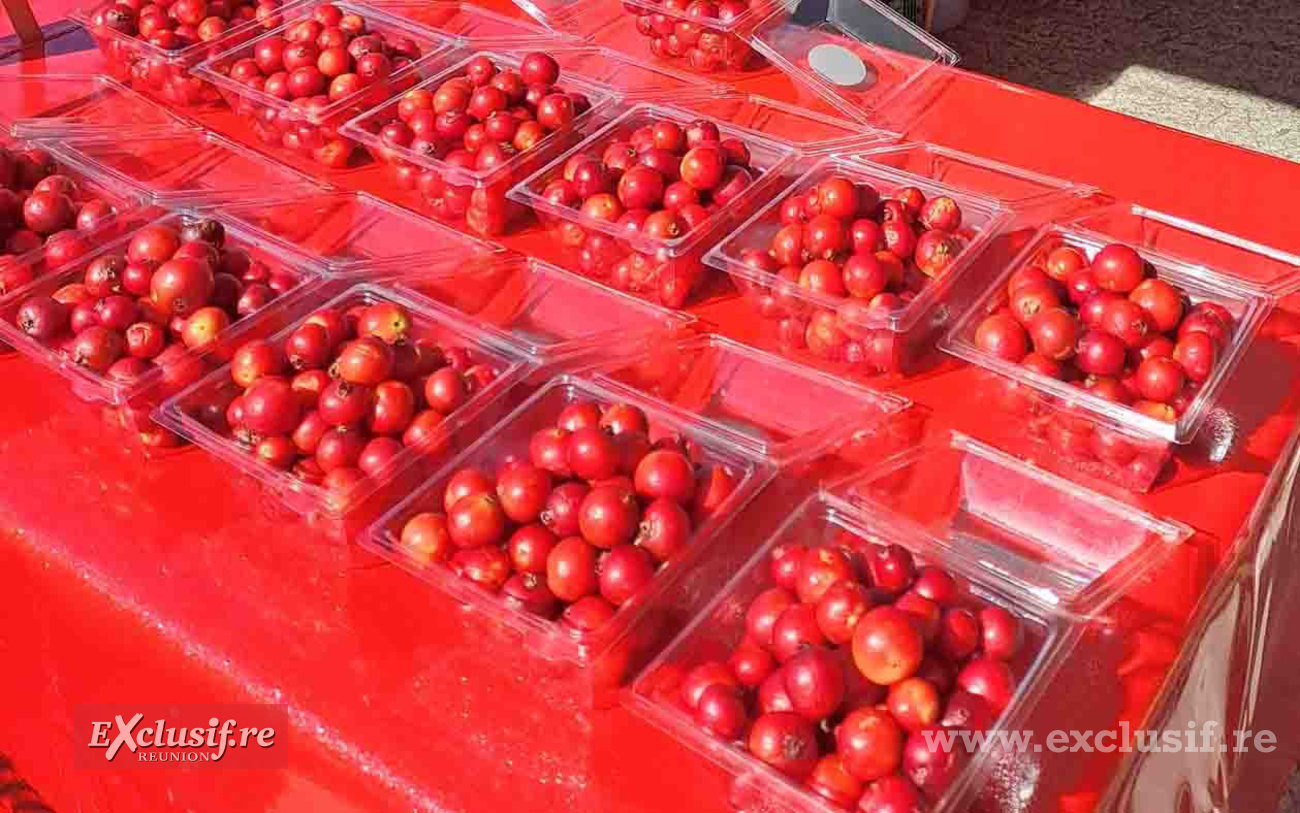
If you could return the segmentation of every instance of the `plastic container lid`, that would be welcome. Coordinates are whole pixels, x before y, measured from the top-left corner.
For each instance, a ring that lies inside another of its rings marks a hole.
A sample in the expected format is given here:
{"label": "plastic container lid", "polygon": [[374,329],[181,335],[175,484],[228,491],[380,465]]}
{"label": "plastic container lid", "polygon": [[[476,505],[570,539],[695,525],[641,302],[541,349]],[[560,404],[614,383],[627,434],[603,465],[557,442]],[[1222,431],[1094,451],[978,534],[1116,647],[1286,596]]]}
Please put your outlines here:
{"label": "plastic container lid", "polygon": [[725,91],[722,95],[697,100],[673,98],[673,103],[680,107],[697,110],[704,116],[746,128],[795,145],[805,155],[838,153],[891,143],[897,140],[898,134],[865,126],[858,120],[827,116],[810,110],[755,94]]}
{"label": "plastic container lid", "polygon": [[93,174],[102,174],[164,205],[204,205],[254,199],[261,200],[296,198],[323,193],[327,188],[309,176],[281,163],[272,161],[241,145],[209,132],[185,132],[148,138],[113,139],[91,138],[48,143],[45,148],[61,162]]}
{"label": "plastic container lid", "polygon": [[602,377],[627,388],[651,394],[776,463],[787,464],[812,458],[844,441],[864,427],[903,412],[911,405],[907,399],[877,392],[716,335],[705,335],[674,342],[656,343],[642,359],[607,363],[599,368]]}
{"label": "plastic container lid", "polygon": [[661,340],[685,332],[696,320],[694,316],[662,308],[592,282],[550,264],[529,258],[515,256],[474,269],[458,269],[444,276],[407,281],[399,285],[442,302],[474,318],[483,330],[501,332],[530,355],[547,362],[591,350],[610,355],[643,352],[645,340]]}
{"label": "plastic container lid", "polygon": [[1066,480],[956,432],[936,432],[921,443],[830,489],[870,515],[870,523],[886,530],[925,538],[957,557],[1016,586],[1018,594],[1041,605],[1083,618],[1096,616],[1136,581],[1163,562],[1194,530],[1176,521],[1160,518]]}
{"label": "plastic container lid", "polygon": [[1075,183],[926,142],[906,142],[840,153],[849,160],[886,167],[909,175],[934,181],[968,194],[982,196],[1015,211],[1034,209],[1073,198],[1082,199],[1097,193],[1096,187]]}
{"label": "plastic container lid", "polygon": [[1170,214],[1156,211],[1128,201],[1082,215],[1071,222],[1080,227],[1130,245],[1140,250],[1151,249],[1196,266],[1212,269],[1218,274],[1265,290],[1279,298],[1300,290],[1300,255],[1255,242]]}
{"label": "plastic container lid", "polygon": [[288,251],[320,260],[332,277],[397,278],[406,275],[421,275],[458,267],[473,258],[488,258],[505,250],[501,246],[472,238],[366,193],[337,192],[268,204],[251,201],[225,206],[222,213]]}
{"label": "plastic container lid", "polygon": [[919,109],[903,109],[906,98],[914,101],[927,82],[936,75],[935,67],[956,64],[957,53],[876,0],[786,0],[785,4],[757,25],[753,33],[753,46],[793,79],[807,85],[831,104],[857,120],[900,128],[914,118]]}
{"label": "plastic container lid", "polygon": [[434,0],[423,2],[416,0],[370,0],[369,5],[392,15],[431,29],[443,36],[457,40],[463,45],[475,47],[517,47],[553,45],[559,40],[574,40],[571,36],[542,25],[538,25],[497,13],[471,3]]}
{"label": "plastic container lid", "polygon": [[72,135],[109,137],[117,139],[142,135],[156,135],[161,131],[185,131],[193,128],[187,121],[108,77],[93,75],[59,74],[0,74],[0,125],[17,138],[67,137]]}
{"label": "plastic container lid", "polygon": [[726,88],[693,75],[662,67],[609,48],[566,44],[546,51],[560,64],[562,78],[566,76],[578,76],[614,89],[623,101],[652,100],[679,102],[688,99],[713,99],[726,92]]}

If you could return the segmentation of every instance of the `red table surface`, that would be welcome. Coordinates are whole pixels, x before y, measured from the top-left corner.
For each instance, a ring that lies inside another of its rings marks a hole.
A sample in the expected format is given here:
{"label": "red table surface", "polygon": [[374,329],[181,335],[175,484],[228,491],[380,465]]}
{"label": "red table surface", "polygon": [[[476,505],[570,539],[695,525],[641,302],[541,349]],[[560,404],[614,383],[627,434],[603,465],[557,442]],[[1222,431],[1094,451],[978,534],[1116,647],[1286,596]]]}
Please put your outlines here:
{"label": "red table surface", "polygon": [[[199,451],[148,461],[90,408],[72,400],[62,379],[15,356],[0,358],[6,381],[0,440],[0,575],[4,701],[0,706],[0,748],[55,810],[462,810],[725,811],[727,780],[689,750],[620,709],[586,716],[514,676],[508,664],[528,653],[507,651],[471,617],[409,575],[353,547],[334,545],[267,506],[254,487]],[[1283,540],[1288,526],[1245,525],[1293,431],[1300,357],[1295,352],[1296,318],[1285,309],[1272,318],[1244,364],[1251,387],[1227,396],[1243,423],[1242,448],[1221,468],[1182,464],[1148,495],[1121,498],[1191,525],[1200,532],[1162,573],[1115,606],[1116,627],[1089,632],[1098,639],[1118,636],[1122,679],[1064,673],[1048,708],[1076,705],[1080,684],[1090,691],[1085,728],[1142,723],[1153,710],[1172,727],[1185,707],[1207,704],[1231,722],[1296,732],[1300,709],[1287,702],[1293,673],[1273,639],[1296,614]],[[1299,166],[987,78],[954,71],[950,84],[908,135],[1102,188],[1109,193],[1285,249],[1300,250],[1294,219],[1283,216],[1300,185]],[[220,702],[281,702],[290,708],[289,770],[87,770],[71,766],[85,734],[72,728],[72,707],[92,702]],[[1231,798],[1249,811],[1271,804],[1297,738],[1278,737],[1288,745],[1272,755],[1237,762],[1222,783],[1195,760],[1144,759],[1122,774],[1138,795],[1120,807],[1141,811],[1207,809],[1208,798]],[[1084,810],[1116,777],[1116,755],[1075,759],[1044,785],[1031,810]],[[979,436],[990,426],[961,405],[975,383],[973,371],[952,367],[900,388],[944,423]],[[746,336],[746,312],[737,299],[723,296],[696,308],[718,331]],[[4,68],[33,73],[97,71],[98,53],[84,52]],[[388,192],[379,167],[344,175],[346,186]],[[786,79],[765,71],[749,88],[779,97],[791,90]],[[234,136],[247,135],[229,111],[203,116],[205,122]],[[514,249],[542,249],[545,239],[535,232],[505,241]],[[1208,677],[1201,661],[1224,663]]]}

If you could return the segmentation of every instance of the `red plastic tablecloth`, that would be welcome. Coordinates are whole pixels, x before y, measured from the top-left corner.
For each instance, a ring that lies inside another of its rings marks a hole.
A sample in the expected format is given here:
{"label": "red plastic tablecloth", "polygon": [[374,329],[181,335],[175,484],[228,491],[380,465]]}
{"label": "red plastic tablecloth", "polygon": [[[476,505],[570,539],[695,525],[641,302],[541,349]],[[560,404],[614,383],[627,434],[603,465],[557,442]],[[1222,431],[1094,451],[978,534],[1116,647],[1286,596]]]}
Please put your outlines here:
{"label": "red plastic tablecloth", "polygon": [[[0,749],[55,810],[446,810],[720,811],[726,809],[727,781],[687,750],[622,710],[582,716],[515,679],[502,664],[525,653],[502,652],[486,631],[416,579],[354,548],[325,543],[310,530],[268,508],[249,485],[200,452],[147,461],[93,410],[72,400],[62,379],[10,355],[0,359],[5,381],[0,427],[0,654],[5,665],[0,684]],[[1070,675],[1077,689],[1053,702],[1078,705],[1077,685],[1086,685],[1096,727],[1145,721],[1153,708],[1162,723],[1219,714],[1235,725],[1292,732],[1277,753],[1229,763],[1149,759],[1117,771],[1116,757],[1080,758],[1054,776],[1027,810],[1085,810],[1108,786],[1123,784],[1117,808],[1143,811],[1269,808],[1293,759],[1300,720],[1283,632],[1298,614],[1288,550],[1290,478],[1281,480],[1272,511],[1246,527],[1293,431],[1300,363],[1293,341],[1299,318],[1286,308],[1273,316],[1247,362],[1253,390],[1229,395],[1244,420],[1241,451],[1219,469],[1183,464],[1148,495],[1121,497],[1200,531],[1155,584],[1116,606],[1117,627],[1095,635],[1123,635],[1124,677]],[[1112,194],[1291,251],[1300,250],[1292,209],[1300,166],[979,76],[954,71],[950,84],[908,135],[1099,187]],[[85,702],[277,702],[290,709],[289,770],[85,770],[71,766],[85,733],[72,729],[72,707]],[[958,369],[905,385],[901,392],[933,410],[937,420],[978,435],[988,428],[957,406],[973,384],[973,371]],[[8,65],[3,71],[97,71],[98,53],[85,51]],[[723,330],[744,335],[744,312],[733,299],[706,302],[697,312]],[[788,80],[768,72],[748,82],[752,89],[780,97]],[[347,184],[383,193],[383,175],[367,170],[348,176]],[[238,136],[240,126],[228,113],[208,116],[207,123]],[[63,0],[36,4],[43,23],[62,17]],[[509,242],[518,249],[533,246],[527,236]]]}

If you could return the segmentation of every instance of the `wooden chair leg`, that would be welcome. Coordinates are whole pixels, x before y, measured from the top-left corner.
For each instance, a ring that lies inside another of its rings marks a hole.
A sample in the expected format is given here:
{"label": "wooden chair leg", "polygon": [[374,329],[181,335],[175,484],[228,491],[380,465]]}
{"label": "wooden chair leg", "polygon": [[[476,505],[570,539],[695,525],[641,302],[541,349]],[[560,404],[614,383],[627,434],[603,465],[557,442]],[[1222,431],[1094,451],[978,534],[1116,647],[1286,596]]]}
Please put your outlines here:
{"label": "wooden chair leg", "polygon": [[37,44],[43,41],[43,33],[31,8],[30,0],[2,0],[5,9],[20,39],[24,45],[30,45]]}

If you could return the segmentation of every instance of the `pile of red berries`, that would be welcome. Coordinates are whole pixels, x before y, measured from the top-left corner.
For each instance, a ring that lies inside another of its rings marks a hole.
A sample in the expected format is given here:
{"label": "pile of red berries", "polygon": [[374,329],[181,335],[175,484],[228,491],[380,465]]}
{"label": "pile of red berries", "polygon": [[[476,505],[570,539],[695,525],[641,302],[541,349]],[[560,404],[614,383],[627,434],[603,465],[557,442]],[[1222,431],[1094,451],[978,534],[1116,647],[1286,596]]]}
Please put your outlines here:
{"label": "pile of red berries", "polygon": [[[559,88],[560,65],[546,53],[527,53],[517,70],[497,65],[489,56],[480,54],[469,60],[458,74],[440,83],[436,89],[417,88],[403,94],[389,115],[371,121],[384,147],[402,148],[420,156],[445,161],[447,165],[470,172],[489,173],[536,146],[551,133],[570,129],[576,117],[590,108],[590,101],[582,94]],[[472,230],[481,235],[497,235],[505,232],[514,206],[504,195],[513,184],[511,177],[492,178],[477,185],[445,179],[442,172],[404,163],[399,153],[380,153],[379,158],[399,165],[399,180],[408,188],[417,188],[437,218],[453,221],[464,219]]]}
{"label": "pile of red berries", "polygon": [[221,223],[211,220],[196,220],[183,225],[153,224],[135,232],[124,250],[102,253],[87,264],[79,282],[66,283],[51,293],[29,296],[17,307],[16,325],[30,336],[54,348],[76,364],[116,382],[130,383],[157,368],[166,368],[188,357],[186,350],[207,347],[234,320],[258,310],[300,283],[299,276],[252,259],[243,249],[225,246],[225,230]]}
{"label": "pile of red berries", "polygon": [[750,10],[753,2],[746,0],[646,0],[644,5],[625,4],[625,9],[636,16],[636,30],[650,41],[650,49],[655,56],[667,59],[685,59],[693,69],[703,72],[741,71],[761,65],[763,61],[746,41],[725,29]]}
{"label": "pile of red berries", "polygon": [[220,39],[232,28],[256,21],[269,28],[279,24],[281,0],[116,0],[98,8],[91,18],[93,28],[111,31],[147,42],[156,47],[170,51]]}
{"label": "pile of red berries", "polygon": [[[781,225],[765,247],[745,248],[740,259],[745,266],[773,279],[769,286],[741,279],[737,282],[756,302],[762,316],[776,323],[777,338],[783,348],[807,351],[819,358],[858,365],[875,372],[894,372],[901,367],[901,352],[894,332],[884,327],[871,328],[911,302],[930,280],[945,275],[963,248],[961,208],[953,198],[939,195],[929,199],[916,186],[899,187],[887,198],[869,184],[833,174],[808,189],[791,194],[778,208]],[[837,308],[819,307],[804,294],[846,302]]]}
{"label": "pile of red berries", "polygon": [[1192,305],[1184,291],[1155,275],[1151,266],[1131,247],[1112,243],[1098,250],[1090,260],[1081,249],[1065,244],[1046,251],[1010,277],[1002,305],[978,324],[973,338],[977,348],[1003,360],[1021,365],[1038,374],[1072,383],[1105,400],[1127,406],[1153,418],[1173,423],[1185,412],[1212,373],[1233,332],[1235,318],[1224,306],[1207,300]]}
{"label": "pile of red berries", "polygon": [[752,165],[750,150],[742,139],[723,136],[716,124],[700,119],[685,125],[666,119],[643,125],[630,132],[613,137],[601,147],[573,155],[564,163],[561,176],[548,181],[540,193],[549,204],[577,210],[582,219],[557,223],[557,236],[564,246],[580,249],[579,266],[584,272],[604,279],[613,287],[633,293],[654,295],[664,306],[681,307],[705,274],[697,252],[687,252],[679,256],[650,256],[621,249],[618,238],[583,227],[581,220],[610,224],[621,236],[671,242],[687,235],[744,194],[761,173]]}
{"label": "pile of red berries", "polygon": [[922,809],[940,797],[970,758],[960,739],[947,751],[933,736],[945,730],[987,730],[1011,701],[1018,683],[1011,664],[1023,647],[1025,635],[1021,620],[1007,609],[978,600],[944,568],[918,565],[905,547],[874,544],[841,529],[834,545],[817,548],[795,543],[774,547],[767,564],[772,586],[756,595],[746,611],[744,637],[726,661],[707,661],[686,672],[675,700],[702,728],[721,739],[740,742],[754,756],[838,806],[868,812]]}
{"label": "pile of red berries", "polygon": [[87,253],[91,249],[84,236],[106,224],[115,213],[112,204],[96,197],[71,177],[61,174],[49,154],[39,149],[11,151],[0,146],[0,295],[9,293],[34,280],[37,271],[30,262],[18,262],[18,256],[44,248],[42,263],[51,270]]}
{"label": "pile of red berries", "polygon": [[231,378],[241,391],[218,415],[216,403],[195,418],[219,431],[227,431],[264,464],[277,470],[290,470],[305,482],[322,485],[334,493],[346,493],[366,478],[383,474],[405,447],[435,450],[445,439],[444,420],[495,379],[499,371],[492,364],[477,362],[466,348],[441,346],[417,336],[417,326],[407,308],[389,300],[343,308],[326,308],[316,311],[279,341],[258,339],[244,343],[234,352],[230,367]]}
{"label": "pile of red berries", "polygon": [[558,617],[568,629],[593,632],[645,589],[660,568],[688,547],[694,530],[721,506],[737,485],[737,475],[724,465],[698,465],[692,460],[690,443],[670,434],[652,443],[647,415],[634,405],[619,403],[603,408],[593,401],[578,401],[563,409],[554,426],[534,433],[525,457],[509,457],[493,475],[473,467],[461,468],[447,481],[438,510],[419,513],[404,522],[399,544],[408,556],[423,563],[444,562],[458,575],[503,598],[512,606],[548,619]]}
{"label": "pile of red berries", "polygon": [[281,34],[267,35],[237,56],[222,60],[217,67],[233,81],[271,97],[293,103],[292,107],[261,106],[245,97],[229,99],[235,111],[253,114],[260,138],[294,151],[308,153],[318,162],[331,167],[346,167],[355,145],[339,136],[334,128],[307,120],[336,102],[380,84],[407,67],[422,55],[421,46],[408,35],[370,30],[366,18],[326,3],[313,9],[310,17],[289,25]]}

